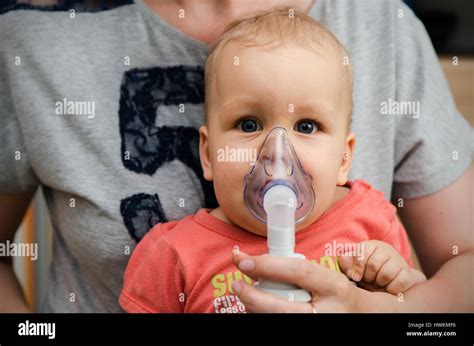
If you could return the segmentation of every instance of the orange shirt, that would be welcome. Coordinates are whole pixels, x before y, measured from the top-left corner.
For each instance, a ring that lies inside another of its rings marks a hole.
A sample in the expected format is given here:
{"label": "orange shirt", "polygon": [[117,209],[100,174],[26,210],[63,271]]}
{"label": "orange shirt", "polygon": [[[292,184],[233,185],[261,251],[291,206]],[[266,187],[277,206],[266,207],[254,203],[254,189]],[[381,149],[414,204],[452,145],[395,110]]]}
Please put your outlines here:
{"label": "orange shirt", "polygon": [[[254,282],[236,268],[231,260],[232,252],[235,248],[251,255],[259,255],[267,252],[267,239],[226,223],[209,214],[209,209],[200,209],[196,214],[185,217],[181,220],[158,224],[151,229],[137,246],[132,255],[124,276],[124,285],[119,301],[122,308],[129,312],[183,312],[188,313],[205,312],[228,313],[245,312],[245,307],[232,290],[232,281],[242,279],[250,285]],[[375,190],[368,184],[360,179],[346,184],[352,190],[308,227],[296,233],[296,245],[295,252],[304,254],[306,258],[326,266],[330,269],[340,271],[336,257],[348,249],[343,245],[354,245],[363,241],[375,239],[383,241],[393,246],[411,266],[410,249],[405,230],[396,217],[396,208],[383,198],[383,193]]]}

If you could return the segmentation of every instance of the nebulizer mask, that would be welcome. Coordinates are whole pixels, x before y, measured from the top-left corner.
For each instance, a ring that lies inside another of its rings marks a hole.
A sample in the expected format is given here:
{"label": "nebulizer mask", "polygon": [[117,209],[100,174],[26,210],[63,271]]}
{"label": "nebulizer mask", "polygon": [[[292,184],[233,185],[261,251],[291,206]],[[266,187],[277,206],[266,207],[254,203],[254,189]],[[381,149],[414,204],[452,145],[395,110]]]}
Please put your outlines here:
{"label": "nebulizer mask", "polygon": [[[251,213],[260,221],[267,224],[268,254],[274,256],[305,258],[302,254],[294,253],[295,241],[295,224],[303,221],[311,212],[315,205],[315,195],[312,185],[312,177],[305,172],[291,143],[286,129],[281,127],[275,127],[267,135],[260,149],[256,160],[252,168],[245,178],[244,200]],[[292,284],[271,281],[260,279],[255,286],[262,290],[292,301],[300,301],[307,302],[311,300],[311,295],[306,291]]]}

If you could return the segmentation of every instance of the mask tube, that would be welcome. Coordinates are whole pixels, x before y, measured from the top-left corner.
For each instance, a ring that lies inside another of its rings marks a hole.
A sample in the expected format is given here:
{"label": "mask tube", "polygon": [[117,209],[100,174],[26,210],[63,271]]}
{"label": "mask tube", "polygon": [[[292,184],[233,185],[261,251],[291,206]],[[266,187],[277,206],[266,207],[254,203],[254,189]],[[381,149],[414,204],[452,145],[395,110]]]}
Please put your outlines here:
{"label": "mask tube", "polygon": [[[254,165],[250,172],[245,178],[244,200],[251,213],[259,220],[267,224],[267,234],[269,254],[276,256],[295,257],[305,259],[304,255],[294,253],[295,241],[295,223],[303,221],[313,210],[315,203],[315,196],[312,186],[312,178],[303,169],[294,149],[289,140],[286,129],[277,126],[268,133],[261,147]],[[295,285],[264,280],[259,280],[255,286],[264,291],[289,299],[306,302],[311,300],[311,294]]]}

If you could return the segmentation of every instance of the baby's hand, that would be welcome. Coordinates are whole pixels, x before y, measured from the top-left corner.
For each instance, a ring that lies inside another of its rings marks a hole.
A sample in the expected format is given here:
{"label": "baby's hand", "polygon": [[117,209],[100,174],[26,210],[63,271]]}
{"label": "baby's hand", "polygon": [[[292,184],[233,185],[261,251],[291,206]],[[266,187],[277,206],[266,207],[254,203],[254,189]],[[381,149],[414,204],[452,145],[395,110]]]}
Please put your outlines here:
{"label": "baby's hand", "polygon": [[358,285],[370,291],[385,291],[396,295],[406,291],[415,285],[426,280],[425,275],[420,271],[409,267],[403,257],[390,245],[381,241],[375,240],[370,240],[358,244],[359,253],[348,253],[339,257],[339,262],[341,270],[352,280],[358,282]]}

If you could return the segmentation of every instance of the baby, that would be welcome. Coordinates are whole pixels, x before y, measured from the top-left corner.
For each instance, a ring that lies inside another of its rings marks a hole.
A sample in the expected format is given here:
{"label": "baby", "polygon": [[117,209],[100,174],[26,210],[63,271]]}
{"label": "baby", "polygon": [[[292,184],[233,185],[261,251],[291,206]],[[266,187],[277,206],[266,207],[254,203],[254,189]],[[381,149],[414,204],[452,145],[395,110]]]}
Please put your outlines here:
{"label": "baby", "polygon": [[242,280],[252,286],[253,280],[238,270],[232,263],[232,251],[240,250],[253,256],[267,253],[266,225],[251,213],[244,200],[245,177],[251,169],[251,162],[223,155],[223,150],[254,153],[246,157],[255,159],[255,154],[270,131],[277,127],[285,129],[303,169],[312,179],[312,186],[316,199],[315,206],[296,227],[296,252],[303,254],[311,261],[343,273],[364,288],[398,294],[426,279],[421,272],[412,268],[409,245],[405,231],[396,216],[396,208],[384,199],[382,194],[362,180],[347,181],[354,151],[355,135],[349,130],[352,110],[352,76],[346,50],[330,32],[308,15],[285,9],[261,14],[235,22],[228,27],[207,58],[205,73],[205,102],[206,124],[200,128],[200,157],[205,179],[213,182],[219,207],[213,210],[203,209],[181,220],[158,224],[142,239],[133,253],[126,271],[119,304],[127,312],[245,312],[245,307],[231,288],[234,280]]}

